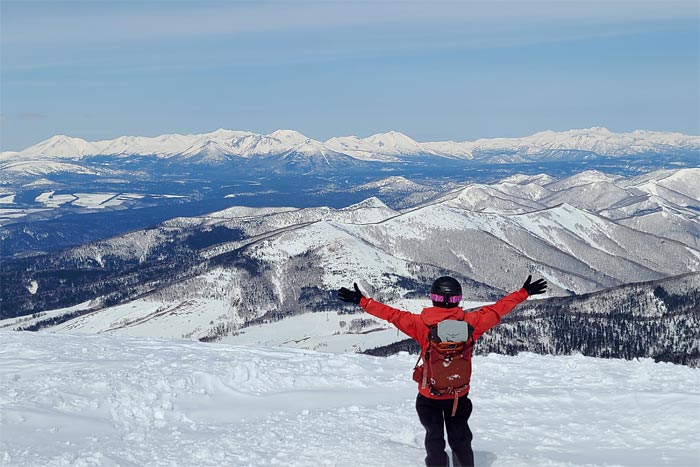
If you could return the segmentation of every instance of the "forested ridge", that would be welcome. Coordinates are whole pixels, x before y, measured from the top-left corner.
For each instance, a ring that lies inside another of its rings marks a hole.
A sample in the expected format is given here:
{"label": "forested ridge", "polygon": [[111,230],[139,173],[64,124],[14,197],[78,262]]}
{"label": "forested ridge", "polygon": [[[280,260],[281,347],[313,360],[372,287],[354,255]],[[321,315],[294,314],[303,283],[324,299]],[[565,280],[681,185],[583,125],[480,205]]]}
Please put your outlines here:
{"label": "forested ridge", "polygon": [[[523,303],[503,319],[500,324],[483,335],[476,343],[475,354],[497,353],[512,355],[526,351],[540,354],[563,355],[579,353],[587,356],[630,359],[646,357],[696,367],[700,366],[700,273],[692,273],[665,280],[633,284],[585,295],[569,297],[557,297]],[[418,354],[418,344],[408,339],[390,345],[365,351],[373,355],[388,355],[404,351]]]}

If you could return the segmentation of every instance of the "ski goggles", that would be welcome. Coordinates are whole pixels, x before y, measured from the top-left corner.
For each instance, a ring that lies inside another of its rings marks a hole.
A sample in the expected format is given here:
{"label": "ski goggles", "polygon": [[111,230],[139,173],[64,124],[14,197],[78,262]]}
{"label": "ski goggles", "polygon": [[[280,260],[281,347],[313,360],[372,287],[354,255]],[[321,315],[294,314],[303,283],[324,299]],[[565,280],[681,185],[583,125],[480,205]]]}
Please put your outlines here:
{"label": "ski goggles", "polygon": [[[444,303],[446,298],[442,295],[431,293],[430,292],[429,296],[432,301],[440,303]],[[456,295],[454,296],[450,296],[448,300],[448,303],[459,303],[462,299],[462,295]]]}

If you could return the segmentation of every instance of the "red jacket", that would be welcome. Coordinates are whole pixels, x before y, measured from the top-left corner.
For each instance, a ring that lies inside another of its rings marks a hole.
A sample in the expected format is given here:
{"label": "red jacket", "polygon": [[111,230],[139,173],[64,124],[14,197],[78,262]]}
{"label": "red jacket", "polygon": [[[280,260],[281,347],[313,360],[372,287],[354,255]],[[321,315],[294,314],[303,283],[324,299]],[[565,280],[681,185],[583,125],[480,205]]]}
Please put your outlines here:
{"label": "red jacket", "polygon": [[[432,307],[424,308],[420,314],[416,314],[387,306],[370,298],[364,297],[360,300],[360,305],[364,310],[372,315],[385,320],[393,324],[402,332],[418,342],[421,347],[423,354],[428,346],[429,325],[433,325],[445,319],[460,320],[466,321],[473,329],[473,339],[477,340],[481,335],[499,323],[502,318],[528,297],[528,293],[523,288],[504,297],[492,305],[485,306],[470,312],[466,312],[459,307],[451,308]],[[450,399],[455,397],[449,394],[441,396],[431,394],[428,388],[422,388],[419,383],[419,392],[426,397],[434,399]],[[467,387],[465,394],[469,391]]]}

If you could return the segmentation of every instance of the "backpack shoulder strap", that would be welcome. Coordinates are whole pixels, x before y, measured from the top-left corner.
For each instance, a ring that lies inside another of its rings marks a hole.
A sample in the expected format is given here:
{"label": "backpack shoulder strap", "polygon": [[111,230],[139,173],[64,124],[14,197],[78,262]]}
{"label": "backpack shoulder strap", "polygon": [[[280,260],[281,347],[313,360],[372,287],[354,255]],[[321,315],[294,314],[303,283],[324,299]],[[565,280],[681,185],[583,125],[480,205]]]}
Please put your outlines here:
{"label": "backpack shoulder strap", "polygon": [[422,358],[424,363],[429,352],[431,342],[434,342],[437,337],[439,343],[439,339],[437,336],[437,325],[428,325],[429,332],[428,333],[427,344],[425,348],[421,348],[417,361],[414,367],[414,369],[418,367]]}
{"label": "backpack shoulder strap", "polygon": [[428,343],[434,342],[438,343],[442,341],[441,340],[438,335],[438,329],[437,324],[432,325],[428,326],[429,330],[428,337]]}

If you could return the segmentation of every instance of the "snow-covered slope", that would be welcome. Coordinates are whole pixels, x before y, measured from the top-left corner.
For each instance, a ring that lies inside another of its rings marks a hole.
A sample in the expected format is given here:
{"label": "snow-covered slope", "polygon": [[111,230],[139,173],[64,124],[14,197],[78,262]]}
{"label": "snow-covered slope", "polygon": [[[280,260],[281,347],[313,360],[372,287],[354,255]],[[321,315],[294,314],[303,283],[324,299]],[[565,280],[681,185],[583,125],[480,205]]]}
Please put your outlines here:
{"label": "snow-covered slope", "polygon": [[[16,158],[27,155],[40,155],[51,156],[59,158],[68,158],[79,159],[83,156],[88,155],[101,154],[103,145],[99,143],[88,142],[83,139],[61,135],[56,135],[42,142],[36,144],[18,153],[14,154],[10,153]],[[0,156],[4,156],[0,160],[5,159],[9,153],[2,153]]]}
{"label": "snow-covered slope", "polygon": [[420,143],[419,143],[402,133],[395,131],[372,135],[364,140],[374,147],[376,153],[388,155],[406,155],[437,154],[430,150]]}
{"label": "snow-covered slope", "polygon": [[350,155],[358,159],[368,161],[391,162],[396,162],[401,160],[393,155],[378,153],[378,148],[373,142],[353,136],[335,137],[328,140],[323,144],[336,151]]}
{"label": "snow-covered slope", "polygon": [[[264,465],[360,467],[424,465],[423,430],[414,412],[416,386],[409,376],[416,358],[403,354],[388,358],[349,354],[337,355],[289,349],[153,340],[100,335],[92,336],[0,332],[0,387],[2,414],[0,418],[0,465],[11,467],[106,466],[259,466]],[[470,420],[476,464],[494,467],[647,465],[662,466],[690,466],[698,463],[700,422],[696,412],[700,397],[700,372],[696,369],[644,360],[635,361],[603,360],[578,356],[550,357],[522,354],[516,357],[492,355],[475,358],[471,398],[475,407]]]}
{"label": "snow-covered slope", "polygon": [[657,194],[654,187],[661,187],[691,199],[696,200],[700,199],[700,183],[697,182],[700,180],[700,168],[689,168],[684,170],[661,170],[639,176],[634,178],[629,181],[628,186],[636,187],[653,195]]}
{"label": "snow-covered slope", "polygon": [[526,212],[543,208],[545,205],[533,199],[542,195],[542,188],[535,184],[536,191],[528,193],[528,188],[533,185],[517,185],[516,190],[510,190],[511,186],[504,184],[493,186],[478,184],[471,184],[455,193],[453,197],[448,195],[445,205],[472,211],[508,213],[513,212]]}
{"label": "snow-covered slope", "polygon": [[[282,154],[305,144],[316,143],[320,147],[321,143],[310,139],[298,132],[289,130],[279,130],[266,135],[242,131],[220,129],[213,132],[196,135],[182,135],[172,134],[155,137],[140,137],[126,136],[111,140],[92,142],[61,135],[54,137],[14,154],[15,158],[30,156],[49,156],[61,158],[80,158],[84,156],[107,155],[119,156],[138,155],[146,155],[165,157],[181,156],[185,158],[208,155],[209,157],[234,156],[249,157],[253,155],[265,155]],[[11,153],[2,153],[0,160],[8,157]]]}
{"label": "snow-covered slope", "polygon": [[[158,266],[153,257],[163,254],[162,245],[172,243],[185,224],[194,231],[226,226],[244,231],[248,235],[207,247],[200,251],[201,263],[193,263],[191,275],[171,282],[158,273],[153,278],[163,284],[155,288],[150,281],[134,285],[134,299],[106,307],[87,302],[71,319],[51,328],[57,331],[97,333],[112,332],[134,335],[200,339],[217,338],[241,331],[248,334],[251,325],[265,324],[265,331],[280,336],[287,335],[271,325],[280,320],[281,329],[291,326],[299,332],[275,343],[309,338],[302,323],[317,330],[317,339],[302,343],[310,348],[365,349],[401,340],[401,336],[370,317],[336,315],[348,311],[336,300],[332,291],[357,279],[366,293],[400,307],[418,311],[429,302],[423,296],[430,281],[447,270],[461,278],[467,298],[486,300],[502,293],[481,283],[507,291],[517,289],[527,274],[541,275],[550,282],[550,294],[593,291],[629,282],[700,270],[700,258],[684,245],[624,227],[567,205],[524,215],[504,215],[465,212],[434,205],[400,215],[385,212],[383,220],[366,223],[342,222],[343,212],[359,214],[364,208],[337,211],[275,210],[260,216],[174,220],[162,227],[66,252],[65,265],[114,263],[116,256],[127,263],[128,276],[114,278],[115,287],[130,279],[136,261],[145,271],[157,266],[174,275],[169,266]],[[39,278],[24,285],[41,295],[48,286],[45,279]],[[26,326],[31,323],[10,320],[8,327]],[[175,259],[182,263],[185,254],[179,253]],[[423,297],[418,302],[402,299]],[[50,316],[39,316],[36,321],[46,320]],[[374,330],[367,338],[359,335]]]}
{"label": "snow-covered slope", "polygon": [[352,188],[351,191],[361,193],[365,192],[372,193],[396,209],[403,209],[413,207],[424,203],[443,195],[459,186],[457,183],[443,183],[439,184],[421,183],[416,182],[401,176],[392,176],[371,182],[362,184]]}
{"label": "snow-covered slope", "polygon": [[553,181],[547,185],[547,188],[552,191],[560,191],[572,188],[598,183],[613,183],[621,177],[611,175],[595,170],[586,170],[561,180]]}
{"label": "snow-covered slope", "polygon": [[636,230],[647,232],[662,232],[663,236],[683,243],[699,251],[700,251],[700,215],[662,206],[635,215],[617,219],[617,223],[627,226]]}
{"label": "snow-covered slope", "polygon": [[473,142],[463,143],[472,153],[485,152],[495,152],[507,150],[522,155],[545,155],[556,151],[573,150],[613,156],[645,152],[663,151],[675,147],[697,144],[697,137],[690,137],[677,133],[670,133],[643,131],[635,131],[628,133],[614,133],[605,128],[594,127],[589,129],[578,129],[560,132],[544,131],[524,138],[505,138],[481,139]]}
{"label": "snow-covered slope", "polygon": [[505,290],[512,288],[512,277],[526,277],[528,271],[535,270],[550,280],[555,287],[582,292],[639,280],[648,280],[681,273],[700,270],[700,253],[680,243],[666,240],[662,237],[633,230],[569,205],[563,205],[523,214],[504,214],[468,211],[451,205],[454,200],[450,199],[444,203],[430,204],[374,224],[363,226],[348,225],[343,227],[372,245],[396,257],[421,263],[435,264],[447,270],[459,271],[467,276]]}
{"label": "snow-covered slope", "polygon": [[475,211],[523,213],[538,209],[543,209],[565,203],[590,212],[598,213],[614,219],[632,216],[643,211],[648,212],[662,206],[684,211],[690,214],[700,209],[700,193],[697,193],[695,180],[700,179],[700,169],[686,168],[682,169],[654,171],[639,177],[629,177],[614,176],[595,170],[587,170],[562,179],[555,179],[544,174],[532,176],[522,175],[511,176],[490,184],[473,183],[444,195],[444,204]]}
{"label": "snow-covered slope", "polygon": [[49,174],[62,172],[76,174],[103,175],[103,172],[97,170],[89,167],[85,167],[79,164],[67,162],[61,159],[57,160],[26,160],[21,158],[16,162],[10,162],[2,165],[2,170],[6,173],[16,173],[31,176],[41,176]]}

